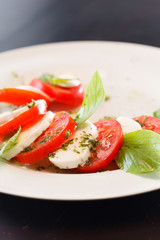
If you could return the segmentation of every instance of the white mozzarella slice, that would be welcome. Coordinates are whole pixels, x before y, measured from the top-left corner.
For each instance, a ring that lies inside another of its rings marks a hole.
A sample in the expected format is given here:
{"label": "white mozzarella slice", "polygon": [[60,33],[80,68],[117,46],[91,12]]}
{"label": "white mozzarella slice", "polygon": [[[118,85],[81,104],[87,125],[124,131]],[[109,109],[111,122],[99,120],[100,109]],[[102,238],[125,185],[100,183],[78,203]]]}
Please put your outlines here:
{"label": "white mozzarella slice", "polygon": [[[18,108],[18,109],[10,111],[7,111],[0,114],[0,125],[4,124],[9,121],[10,121],[21,114],[25,112],[29,109],[29,105],[26,105],[26,106]],[[43,100],[37,100],[36,102],[35,100],[35,105],[39,105],[39,111],[40,115],[42,113],[44,113],[44,109],[46,108],[46,102]]]}
{"label": "white mozzarella slice", "polygon": [[40,94],[47,98],[51,101],[53,100],[45,93],[39,89],[35,87],[28,85],[21,85],[14,88],[25,90],[32,91]]}
{"label": "white mozzarella slice", "polygon": [[[58,76],[60,79],[70,79],[69,83],[68,81],[67,87],[79,86],[78,85],[80,84],[80,80],[74,76],[69,74],[62,74]],[[66,85],[63,83],[58,83],[58,85],[65,87],[66,87]]]}
{"label": "white mozzarella slice", "polygon": [[27,147],[37,139],[43,132],[44,131],[48,128],[52,121],[55,114],[54,114],[50,111],[46,113],[43,118],[30,128],[20,133],[19,137],[18,138],[18,142],[13,148],[2,155],[2,157],[8,160],[9,160],[14,157],[19,153],[25,148]]}
{"label": "white mozzarella slice", "polygon": [[120,123],[123,131],[123,134],[130,133],[128,132],[133,132],[139,130],[141,130],[142,129],[140,124],[134,120],[130,118],[126,117],[118,117],[116,120]]}
{"label": "white mozzarella slice", "polygon": [[0,125],[1,125],[13,119],[19,115],[23,113],[29,109],[27,108],[29,107],[26,106],[22,107],[18,109],[11,111],[7,111],[0,114]]}
{"label": "white mozzarella slice", "polygon": [[41,99],[36,101],[35,100],[35,105],[38,105],[39,109],[39,114],[44,114],[44,112],[47,108],[47,105],[45,100]]}
{"label": "white mozzarella slice", "polygon": [[66,147],[65,151],[65,146],[66,144],[56,151],[55,154],[50,154],[49,159],[54,165],[62,169],[70,169],[75,168],[87,161],[91,154],[90,149],[91,145],[90,140],[94,140],[96,139],[98,135],[97,128],[91,122],[87,121],[82,126],[75,130],[71,140],[69,142],[71,143]]}

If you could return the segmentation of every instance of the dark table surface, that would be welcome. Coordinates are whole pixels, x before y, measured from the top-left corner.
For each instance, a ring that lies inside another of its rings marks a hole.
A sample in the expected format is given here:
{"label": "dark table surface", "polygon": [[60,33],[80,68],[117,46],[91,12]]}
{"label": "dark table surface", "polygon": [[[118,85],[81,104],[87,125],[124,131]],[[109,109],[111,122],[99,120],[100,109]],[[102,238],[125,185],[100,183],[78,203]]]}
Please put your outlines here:
{"label": "dark table surface", "polygon": [[[83,0],[79,1],[73,0],[34,0],[30,1],[12,0],[0,0],[0,52],[15,48],[44,43],[62,41],[85,40],[103,40],[133,42],[157,46],[160,46],[160,0],[136,0],[132,1],[128,0]],[[160,191],[155,191],[150,193],[119,199],[96,201],[77,202],[49,201],[29,199],[0,194],[0,240],[47,240],[76,239],[80,240],[93,239],[114,239],[133,240],[137,239],[146,240],[160,240]]]}

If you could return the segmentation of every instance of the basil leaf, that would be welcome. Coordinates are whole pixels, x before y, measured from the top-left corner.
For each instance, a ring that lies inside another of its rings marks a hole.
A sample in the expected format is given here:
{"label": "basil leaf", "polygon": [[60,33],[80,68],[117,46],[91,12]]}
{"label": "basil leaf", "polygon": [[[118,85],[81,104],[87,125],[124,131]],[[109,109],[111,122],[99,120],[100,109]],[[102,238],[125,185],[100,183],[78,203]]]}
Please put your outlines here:
{"label": "basil leaf", "polygon": [[78,78],[62,78],[62,77],[49,74],[45,74],[40,77],[38,78],[42,81],[48,83],[52,85],[58,85],[66,87],[71,87],[76,86],[80,84],[80,82]]}
{"label": "basil leaf", "polygon": [[35,106],[36,104],[36,103],[32,98],[32,102],[28,104],[27,105],[29,109]]}
{"label": "basil leaf", "polygon": [[124,140],[123,145],[116,159],[116,162],[119,167],[120,168],[127,172],[134,173],[134,174],[149,173],[154,171],[155,170],[160,168],[160,135],[150,130],[137,130],[139,131],[132,132],[124,135]]}
{"label": "basil leaf", "polygon": [[52,84],[52,81],[57,77],[54,75],[49,74],[45,74],[41,76],[37,79],[39,79],[44,82]]}
{"label": "basil leaf", "polygon": [[103,101],[104,101],[105,97],[105,93],[100,75],[99,75],[98,71],[96,71],[91,80],[86,91],[86,92],[80,111],[76,114],[75,119],[76,123],[79,124],[87,120],[96,110]]}
{"label": "basil leaf", "polygon": [[3,157],[3,154],[10,150],[17,144],[17,140],[21,130],[21,127],[19,127],[18,131],[11,137],[7,140],[5,140],[2,144],[2,146],[0,150],[0,157]]}
{"label": "basil leaf", "polygon": [[153,113],[153,116],[159,119],[160,119],[160,109],[159,109]]}

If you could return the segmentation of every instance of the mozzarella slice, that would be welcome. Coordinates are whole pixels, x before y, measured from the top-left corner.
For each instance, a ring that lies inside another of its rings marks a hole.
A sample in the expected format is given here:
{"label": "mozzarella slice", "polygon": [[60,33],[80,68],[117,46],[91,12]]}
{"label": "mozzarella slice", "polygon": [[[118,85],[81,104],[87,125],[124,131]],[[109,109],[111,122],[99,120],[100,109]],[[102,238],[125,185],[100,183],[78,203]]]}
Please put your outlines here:
{"label": "mozzarella slice", "polygon": [[19,115],[23,113],[29,109],[27,108],[29,107],[25,106],[23,107],[22,107],[12,111],[7,111],[0,114],[0,125],[1,125],[13,119]]}
{"label": "mozzarella slice", "polygon": [[141,130],[142,129],[140,124],[134,120],[130,118],[126,117],[118,117],[116,120],[120,123],[123,131],[123,134],[130,133],[128,132],[133,132],[139,130]]}
{"label": "mozzarella slice", "polygon": [[38,93],[49,99],[51,101],[53,100],[45,93],[39,89],[35,87],[27,85],[21,85],[14,88],[19,89],[31,91]]}
{"label": "mozzarella slice", "polygon": [[[68,74],[62,74],[58,76],[60,79],[70,79],[70,81],[68,83],[67,87],[79,86],[78,85],[80,84],[80,80],[75,77],[75,76]],[[62,83],[58,83],[59,87],[60,86],[66,87],[66,84]]]}
{"label": "mozzarella slice", "polygon": [[44,131],[48,128],[51,123],[53,119],[54,115],[53,113],[49,111],[44,116],[40,121],[30,128],[20,133],[20,134],[18,138],[18,142],[13,148],[2,155],[2,157],[8,160],[9,160],[14,157],[19,153],[25,148],[27,147],[37,139],[43,132]]}
{"label": "mozzarella slice", "polygon": [[75,130],[71,140],[69,140],[69,144],[64,143],[61,148],[56,151],[55,154],[50,154],[49,159],[54,165],[62,169],[69,169],[78,167],[78,165],[82,164],[87,161],[91,154],[90,149],[92,145],[89,140],[94,140],[96,139],[98,135],[97,128],[91,122],[87,121],[82,125],[82,126]]}
{"label": "mozzarella slice", "polygon": [[[21,114],[25,112],[29,109],[29,107],[27,104],[26,106],[18,108],[18,109],[10,111],[7,111],[0,114],[0,125],[1,125],[13,119]],[[46,102],[43,100],[37,100],[36,102],[35,100],[35,105],[39,105],[39,110],[40,114],[43,113],[44,113],[44,109],[46,108]]]}

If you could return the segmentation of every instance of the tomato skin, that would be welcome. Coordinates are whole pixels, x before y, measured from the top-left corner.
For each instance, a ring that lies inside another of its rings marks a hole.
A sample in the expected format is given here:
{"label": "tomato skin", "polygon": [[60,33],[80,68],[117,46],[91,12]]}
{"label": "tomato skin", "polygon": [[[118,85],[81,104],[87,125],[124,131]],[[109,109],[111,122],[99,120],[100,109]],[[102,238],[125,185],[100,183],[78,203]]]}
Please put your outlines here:
{"label": "tomato skin", "polygon": [[0,89],[0,102],[5,102],[10,103],[16,105],[21,105],[30,103],[33,100],[35,100],[44,99],[46,102],[48,106],[51,102],[50,99],[43,95],[39,93],[32,91],[22,89],[14,88],[6,88],[4,89]]}
{"label": "tomato skin", "polygon": [[132,118],[135,120],[139,122],[143,130],[144,129],[151,130],[159,134],[160,134],[160,119],[150,116],[143,115],[141,116]]}
{"label": "tomato skin", "polygon": [[116,120],[112,119],[106,119],[95,123],[93,124],[97,127],[98,133],[98,143],[96,147],[96,151],[91,153],[91,157],[89,163],[86,163],[75,170],[85,173],[91,173],[99,171],[101,171],[116,157],[123,143],[123,135],[121,125]]}
{"label": "tomato skin", "polygon": [[62,87],[57,85],[53,86],[38,79],[33,79],[30,83],[30,85],[39,89],[45,93],[49,96],[56,101],[75,107],[77,107],[81,105],[84,97],[84,91],[82,85],[82,84],[72,87]]}
{"label": "tomato skin", "polygon": [[36,119],[37,121],[41,119],[46,112],[47,110],[47,106],[45,100],[44,102],[36,105],[30,108],[26,111],[22,113],[16,117],[9,121],[1,125],[0,126],[0,134],[3,135],[4,135],[17,129],[18,129],[20,125],[22,129],[26,124],[28,124],[30,121],[30,126],[35,124]]}
{"label": "tomato skin", "polygon": [[[25,164],[30,164],[38,161],[42,159],[59,148],[66,141],[65,132],[69,130],[71,134],[73,133],[76,127],[76,123],[75,122],[67,112],[58,112],[54,117],[54,118],[51,124],[47,130],[33,142],[30,146],[32,150],[18,154],[15,158],[18,162]],[[44,139],[48,139],[49,140],[45,141],[44,140]],[[51,138],[49,137],[52,136]]]}

